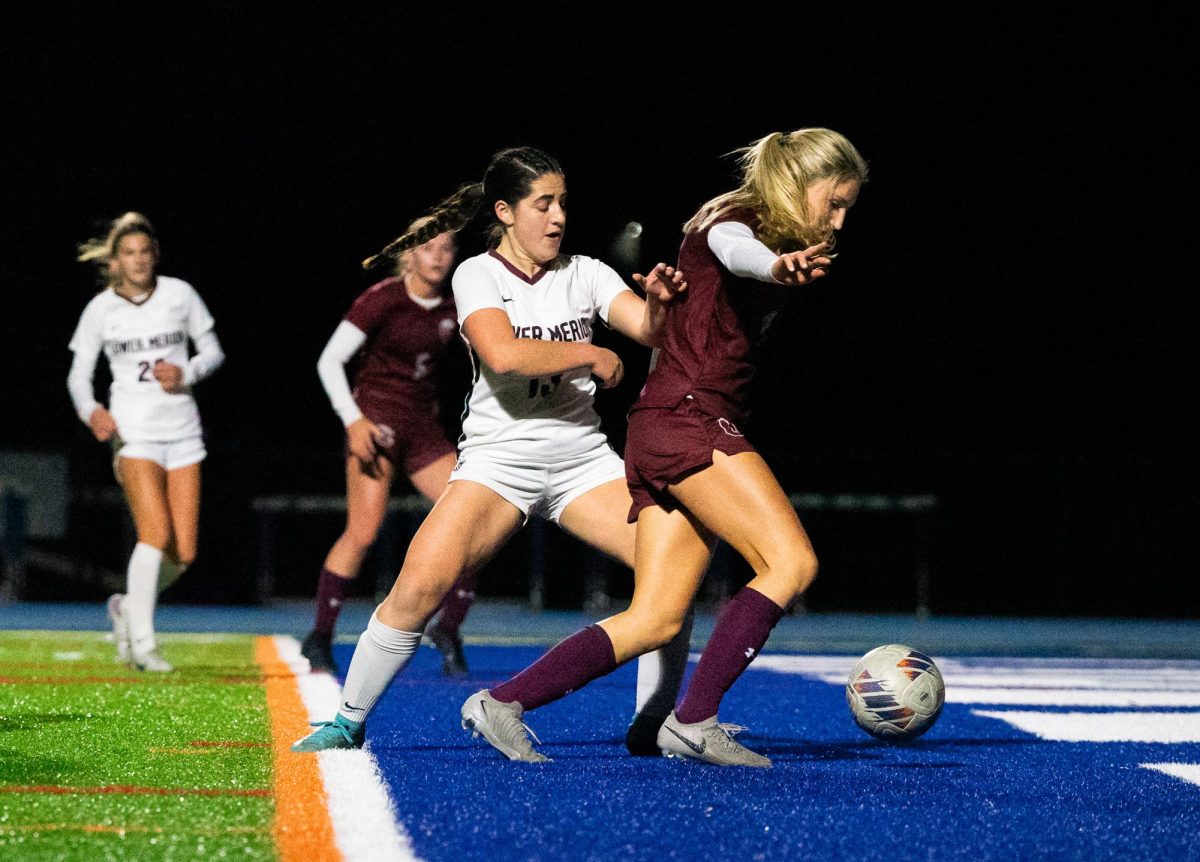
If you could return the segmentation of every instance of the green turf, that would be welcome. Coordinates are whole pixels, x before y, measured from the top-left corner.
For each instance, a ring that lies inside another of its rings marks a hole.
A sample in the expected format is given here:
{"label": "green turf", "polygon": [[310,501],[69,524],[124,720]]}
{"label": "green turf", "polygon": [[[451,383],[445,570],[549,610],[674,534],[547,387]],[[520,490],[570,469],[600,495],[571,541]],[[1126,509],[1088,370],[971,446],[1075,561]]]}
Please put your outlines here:
{"label": "green turf", "polygon": [[[159,860],[204,858],[275,859],[270,829],[274,811],[269,719],[251,636],[163,635],[160,652],[177,667],[172,674],[150,674],[133,671],[113,662],[114,649],[96,632],[0,632],[0,858],[27,860]],[[61,789],[121,788],[121,792],[61,793]]]}

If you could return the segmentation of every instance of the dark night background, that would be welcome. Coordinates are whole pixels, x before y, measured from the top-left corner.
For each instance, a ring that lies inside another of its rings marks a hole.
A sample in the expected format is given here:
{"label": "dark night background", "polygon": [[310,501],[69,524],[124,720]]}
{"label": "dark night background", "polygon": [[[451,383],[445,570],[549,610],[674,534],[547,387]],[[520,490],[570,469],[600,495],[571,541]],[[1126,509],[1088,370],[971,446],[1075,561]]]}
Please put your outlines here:
{"label": "dark night background", "polygon": [[[113,487],[106,452],[74,417],[65,388],[70,333],[92,292],[93,272],[74,261],[74,245],[129,208],[147,213],[163,237],[162,272],[193,282],[214,313],[228,362],[197,390],[208,439],[200,560],[174,595],[179,601],[246,601],[257,564],[250,499],[266,493],[342,493],[340,427],[315,376],[315,358],[350,302],[369,282],[357,265],[427,207],[482,172],[495,149],[528,142],[556,154],[567,171],[572,207],[564,249],[602,257],[626,221],[643,223],[642,266],[675,258],[682,224],[702,201],[732,186],[730,151],[768,132],[821,124],[846,133],[872,165],[872,177],[848,219],[834,276],[805,292],[779,321],[759,385],[752,436],[791,492],[937,493],[932,560],[934,613],[1200,617],[1197,464],[1187,422],[1196,403],[1193,159],[1195,20],[1183,4],[1071,9],[1045,5],[691,5],[673,13],[635,4],[395,4],[299,13],[296,5],[123,3],[45,4],[5,22],[3,41],[3,320],[0,449],[68,453],[74,488]],[[904,610],[912,607],[910,526],[899,516],[815,514],[807,518],[824,570],[809,600],[813,610]],[[294,531],[278,573],[280,593],[307,594],[339,522],[315,518]],[[118,512],[87,515],[88,527],[107,524],[104,542],[77,523],[55,552],[123,569]],[[612,341],[626,359],[627,383],[600,398],[603,420],[620,451],[624,415],[645,375],[645,351]],[[31,570],[31,596],[101,595],[97,586]],[[519,542],[480,592],[518,594]],[[447,403],[460,398],[468,372],[461,354],[448,365]],[[474,234],[463,239],[462,257],[482,250]],[[560,576],[558,601],[579,600]]]}

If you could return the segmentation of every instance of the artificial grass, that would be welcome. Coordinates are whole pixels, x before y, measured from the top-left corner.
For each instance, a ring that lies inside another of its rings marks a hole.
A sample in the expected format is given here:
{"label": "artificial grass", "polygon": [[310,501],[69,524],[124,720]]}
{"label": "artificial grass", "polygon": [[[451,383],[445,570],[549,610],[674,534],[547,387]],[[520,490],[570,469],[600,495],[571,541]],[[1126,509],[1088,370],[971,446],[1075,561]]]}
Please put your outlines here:
{"label": "artificial grass", "polygon": [[160,651],[177,669],[168,675],[136,672],[114,662],[114,648],[97,632],[0,632],[0,855],[26,860],[59,859],[116,859],[159,860],[204,858],[276,859],[271,830],[274,813],[271,736],[261,669],[255,664],[254,637],[229,635],[163,635]]}

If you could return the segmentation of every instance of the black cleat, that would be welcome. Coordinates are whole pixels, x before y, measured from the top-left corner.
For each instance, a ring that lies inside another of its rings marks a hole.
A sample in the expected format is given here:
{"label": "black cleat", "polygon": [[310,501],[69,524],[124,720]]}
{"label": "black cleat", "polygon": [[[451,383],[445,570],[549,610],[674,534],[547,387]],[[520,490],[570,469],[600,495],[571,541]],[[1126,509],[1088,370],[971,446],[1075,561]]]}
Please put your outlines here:
{"label": "black cleat", "polygon": [[332,635],[324,635],[312,630],[303,640],[300,651],[302,656],[308,660],[312,671],[316,672],[323,671],[336,676],[339,672],[332,653]]}
{"label": "black cleat", "polygon": [[463,649],[463,643],[461,637],[457,635],[449,635],[435,626],[427,633],[430,640],[442,656],[442,671],[445,676],[454,677],[462,677],[467,675],[468,670]]}
{"label": "black cleat", "polygon": [[637,757],[661,757],[661,750],[657,743],[657,736],[667,716],[652,715],[641,713],[637,713],[628,728],[625,739],[626,747],[630,755]]}

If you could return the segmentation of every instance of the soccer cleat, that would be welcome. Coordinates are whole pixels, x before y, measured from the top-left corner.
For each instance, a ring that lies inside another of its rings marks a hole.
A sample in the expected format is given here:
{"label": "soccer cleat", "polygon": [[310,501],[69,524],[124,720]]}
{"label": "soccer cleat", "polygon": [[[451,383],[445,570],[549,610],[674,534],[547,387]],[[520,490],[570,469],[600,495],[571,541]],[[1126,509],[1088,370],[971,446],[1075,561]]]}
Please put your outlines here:
{"label": "soccer cleat", "polygon": [[636,757],[661,756],[661,752],[657,740],[658,733],[665,720],[666,716],[637,713],[629,726],[625,738],[625,744],[629,754]]}
{"label": "soccer cleat", "polygon": [[503,703],[494,699],[487,690],[481,690],[466,700],[461,708],[462,728],[472,732],[473,737],[482,737],[510,760],[535,763],[550,762],[549,758],[536,751],[529,740],[530,734],[540,743],[522,719],[524,711],[519,703]]}
{"label": "soccer cleat", "polygon": [[305,637],[300,648],[301,655],[308,660],[311,670],[315,672],[324,671],[336,676],[340,672],[332,653],[332,636],[324,635],[314,630]]}
{"label": "soccer cleat", "polygon": [[335,749],[358,749],[363,746],[365,738],[365,723],[353,722],[338,713],[332,721],[309,723],[317,729],[307,736],[293,743],[290,750],[300,752],[314,752]]}
{"label": "soccer cleat", "polygon": [[664,722],[658,733],[657,742],[664,756],[678,758],[690,758],[717,765],[728,766],[744,766],[769,768],[773,765],[769,759],[750,750],[733,739],[734,734],[746,728],[736,725],[719,723],[716,715],[706,720],[691,724],[680,723],[673,712]]}
{"label": "soccer cleat", "polygon": [[428,631],[427,636],[430,641],[442,656],[442,671],[445,676],[454,677],[461,677],[467,675],[468,671],[461,637],[456,634],[450,635],[435,626]]}
{"label": "soccer cleat", "polygon": [[166,673],[174,670],[172,665],[163,659],[156,648],[144,651],[131,650],[131,663],[137,670]]}
{"label": "soccer cleat", "polygon": [[128,663],[130,659],[130,646],[128,622],[124,613],[123,602],[124,596],[120,594],[114,594],[107,599],[106,611],[112,626],[112,633],[111,638],[116,647],[116,661],[122,663]]}

